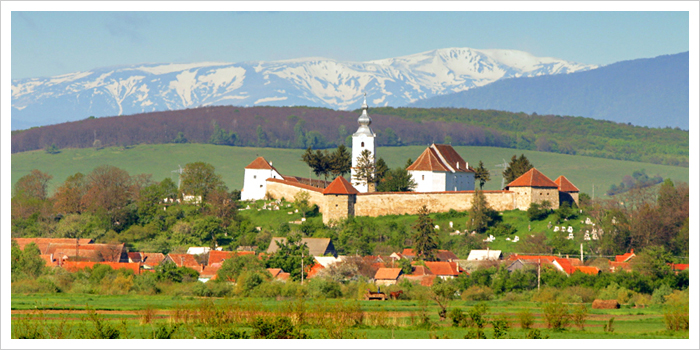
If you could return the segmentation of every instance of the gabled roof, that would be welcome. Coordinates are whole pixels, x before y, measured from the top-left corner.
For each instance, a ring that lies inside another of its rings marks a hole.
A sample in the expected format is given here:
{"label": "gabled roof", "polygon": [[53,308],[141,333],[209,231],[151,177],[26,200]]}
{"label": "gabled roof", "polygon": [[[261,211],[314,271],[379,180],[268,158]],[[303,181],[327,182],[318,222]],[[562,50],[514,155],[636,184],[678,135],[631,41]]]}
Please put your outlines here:
{"label": "gabled roof", "polygon": [[398,279],[398,278],[401,273],[402,269],[400,268],[379,268],[375,274],[374,279],[377,280],[394,280]]}
{"label": "gabled roof", "polygon": [[452,262],[431,262],[425,261],[425,265],[432,273],[432,274],[444,276],[457,276],[459,273],[459,269],[456,263]]}
{"label": "gabled roof", "polygon": [[316,263],[310,269],[306,277],[307,279],[315,277],[320,271],[324,269],[323,265]]}
{"label": "gabled roof", "polygon": [[410,171],[432,171],[457,172],[474,172],[454,149],[451,145],[440,145],[432,144],[419,156],[413,164],[406,169]]}
{"label": "gabled roof", "polygon": [[[58,244],[60,243],[76,245],[76,239],[72,238],[12,238],[12,240],[16,241],[20,249],[24,250],[25,246],[30,243],[35,243],[42,254],[48,254],[47,249],[50,244]],[[80,246],[93,243],[93,240],[90,238],[81,238],[77,240]]]}
{"label": "gabled roof", "polygon": [[559,191],[564,192],[580,192],[578,188],[571,183],[567,178],[562,175],[563,176],[559,176],[554,182],[558,185]]}
{"label": "gabled roof", "polygon": [[159,264],[165,259],[165,255],[161,253],[141,253],[142,257],[142,262],[147,265],[151,266],[155,266]]}
{"label": "gabled roof", "polygon": [[126,253],[124,243],[118,244],[94,244],[76,245],[74,240],[74,242],[70,244],[62,243],[52,243],[47,246],[45,254],[53,254],[57,258],[63,258],[63,256],[75,256],[76,252],[82,259],[85,258],[95,262],[106,261],[119,262],[123,254],[128,262],[128,255],[122,253]]}
{"label": "gabled roof", "polygon": [[174,263],[179,267],[183,266],[201,270],[201,266],[195,259],[194,255],[186,254],[174,254],[170,253],[166,258]]}
{"label": "gabled roof", "polygon": [[448,250],[438,250],[435,256],[439,261],[451,261],[459,258],[454,254],[454,253]]}
{"label": "gabled roof", "polygon": [[128,255],[130,262],[142,262],[142,257],[140,252],[129,252]]}
{"label": "gabled roof", "polygon": [[574,272],[574,268],[573,267],[568,259],[556,258],[555,257],[553,264],[559,269],[564,272],[568,275],[572,274]]}
{"label": "gabled roof", "polygon": [[139,274],[140,270],[140,263],[130,263],[108,262],[86,262],[82,261],[78,262],[72,261],[64,261],[61,266],[68,271],[73,272],[83,269],[87,267],[93,267],[96,265],[105,265],[110,266],[112,269],[117,270],[123,268],[131,270],[136,274]]}
{"label": "gabled roof", "polygon": [[622,255],[616,255],[615,260],[617,262],[627,262],[637,255],[634,254],[634,250],[633,249],[628,253],[626,253]]}
{"label": "gabled roof", "polygon": [[416,256],[414,250],[410,248],[405,248],[401,254],[404,257],[408,258],[412,258]]}
{"label": "gabled roof", "polygon": [[325,195],[334,194],[347,195],[356,194],[360,193],[344,178],[339,176],[329,184],[322,193]]}
{"label": "gabled roof", "polygon": [[245,169],[261,169],[270,170],[274,169],[269,163],[269,162],[265,160],[261,155],[254,160],[247,166],[246,165]]}
{"label": "gabled roof", "polygon": [[513,187],[535,187],[554,188],[558,188],[558,185],[542,173],[536,169],[534,167],[507,185],[506,188]]}
{"label": "gabled roof", "polygon": [[223,251],[211,250],[210,252],[209,250],[208,264],[211,265],[218,263],[223,263],[224,260],[234,258],[235,256],[246,255],[255,255],[255,252],[251,251]]}
{"label": "gabled roof", "polygon": [[577,270],[590,275],[597,275],[600,273],[600,269],[596,267],[592,266],[575,266],[574,269],[575,272]]}

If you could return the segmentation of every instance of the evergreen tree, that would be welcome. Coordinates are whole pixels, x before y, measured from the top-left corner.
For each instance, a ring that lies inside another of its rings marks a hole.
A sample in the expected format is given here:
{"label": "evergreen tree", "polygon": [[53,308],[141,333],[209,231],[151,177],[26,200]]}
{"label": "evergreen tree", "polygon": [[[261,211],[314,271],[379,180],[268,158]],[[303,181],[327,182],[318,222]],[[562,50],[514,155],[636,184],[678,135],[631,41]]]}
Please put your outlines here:
{"label": "evergreen tree", "polygon": [[375,180],[376,182],[380,182],[387,174],[389,170],[388,166],[386,163],[383,159],[384,158],[380,158],[376,161],[375,170]]}
{"label": "evergreen tree", "polygon": [[471,208],[469,210],[470,222],[468,226],[470,231],[475,231],[482,234],[488,228],[491,223],[495,221],[494,218],[497,214],[494,210],[490,208],[482,191],[476,189]]}
{"label": "evergreen tree", "polygon": [[409,167],[413,164],[413,160],[410,158],[408,158],[406,163],[404,167],[405,169]]}
{"label": "evergreen tree", "polygon": [[375,175],[376,168],[373,155],[369,150],[363,150],[360,155],[357,159],[357,164],[355,176],[352,180],[354,185],[361,185],[366,184],[368,185],[376,182],[376,173]]}
{"label": "evergreen tree", "polygon": [[350,172],[352,164],[351,159],[351,154],[346,146],[341,143],[337,148],[335,152],[330,155],[329,164],[330,172],[334,178],[338,176],[343,176]]}
{"label": "evergreen tree", "polygon": [[431,261],[435,261],[435,253],[438,247],[437,238],[434,228],[434,222],[429,216],[430,212],[426,205],[423,205],[418,212],[418,219],[416,223],[413,227],[415,231],[413,238],[414,246],[414,252],[417,258],[424,260]]}
{"label": "evergreen tree", "polygon": [[478,180],[479,182],[480,189],[483,190],[483,185],[484,187],[485,182],[490,181],[490,174],[488,170],[484,166],[482,161],[480,159],[477,169],[475,169],[475,180]]}
{"label": "evergreen tree", "polygon": [[513,155],[509,163],[507,168],[503,171],[503,175],[507,184],[513,181],[525,173],[529,170],[533,168],[533,166],[525,156],[522,153],[519,158]]}
{"label": "evergreen tree", "polygon": [[257,143],[257,147],[266,147],[268,144],[268,138],[266,132],[262,129],[261,125],[258,125],[256,129]]}
{"label": "evergreen tree", "polygon": [[229,145],[234,146],[237,139],[237,134],[232,132],[230,133],[224,129],[220,127],[216,121],[213,121],[213,125],[214,131],[213,131],[209,141],[211,144],[220,145]]}
{"label": "evergreen tree", "polygon": [[312,170],[317,177],[323,175],[326,180],[330,170],[331,170],[331,163],[330,165],[331,158],[326,151],[317,150],[314,152],[309,146],[303,155],[302,154],[302,159]]}
{"label": "evergreen tree", "polygon": [[173,139],[173,143],[188,143],[188,141],[186,137],[185,137],[183,132],[178,132],[178,134],[174,140]]}

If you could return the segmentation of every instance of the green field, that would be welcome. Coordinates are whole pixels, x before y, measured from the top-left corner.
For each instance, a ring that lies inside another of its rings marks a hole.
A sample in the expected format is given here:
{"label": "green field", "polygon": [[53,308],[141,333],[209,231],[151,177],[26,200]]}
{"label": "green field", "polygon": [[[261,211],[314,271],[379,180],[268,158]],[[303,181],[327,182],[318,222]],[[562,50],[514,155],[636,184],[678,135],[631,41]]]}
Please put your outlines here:
{"label": "green field", "polygon": [[[48,188],[52,192],[69,176],[78,172],[88,173],[97,166],[108,164],[124,169],[133,175],[142,173],[151,174],[156,181],[169,177],[176,181],[178,165],[201,161],[212,164],[230,189],[241,189],[243,184],[244,167],[258,156],[265,156],[282,174],[309,177],[309,168],[300,160],[303,150],[289,149],[234,147],[203,144],[163,144],[159,145],[139,145],[128,148],[82,149],[64,149],[59,154],[51,155],[42,150],[12,154],[11,180],[13,184],[33,169],[38,169],[54,176]],[[625,175],[631,175],[633,171],[644,169],[649,176],[658,175],[664,178],[687,182],[689,178],[689,168],[561,154],[488,147],[455,146],[456,151],[474,168],[481,159],[492,174],[492,180],[485,185],[486,190],[500,189],[501,181],[500,169],[495,166],[515,154],[525,154],[535,167],[553,180],[560,175],[564,175],[582,191],[592,196],[595,185],[595,197],[602,196],[611,184],[619,184]],[[415,160],[426,147],[420,146],[382,147],[377,150],[378,156],[384,158],[390,167],[403,166],[408,158]]]}
{"label": "green field", "polygon": [[[375,339],[395,339],[464,338],[468,330],[462,327],[454,327],[450,319],[440,320],[437,315],[438,308],[434,302],[417,300],[357,301],[337,299],[321,300],[241,298],[198,298],[188,297],[127,295],[115,296],[84,294],[13,294],[12,299],[12,318],[13,338],[37,327],[60,333],[52,335],[70,338],[83,337],[93,329],[94,320],[89,319],[88,312],[94,312],[100,321],[120,331],[121,338],[152,338],[159,326],[178,326],[172,338],[200,338],[206,331],[223,326],[217,320],[237,329],[251,333],[250,323],[255,317],[284,316],[302,319],[298,327],[313,338],[324,338],[333,325],[328,318],[344,323],[342,316],[354,317],[355,323],[343,329],[345,336]],[[571,323],[566,329],[557,331],[547,328],[541,304],[533,302],[490,301],[485,315],[487,320],[504,319],[510,324],[505,338],[526,338],[528,330],[520,328],[519,313],[527,308],[533,316],[533,328],[552,339],[663,338],[688,339],[689,333],[685,331],[674,332],[666,330],[662,308],[658,306],[636,309],[625,306],[617,310],[590,310],[585,320],[583,331]],[[477,303],[454,299],[449,308],[460,308],[465,312]],[[615,317],[613,332],[605,332],[603,326],[611,317]],[[486,337],[493,339],[493,327],[488,323],[484,329]],[[425,313],[430,322],[421,324],[417,321]],[[186,323],[179,315],[189,314]],[[349,309],[337,309],[341,305]]]}

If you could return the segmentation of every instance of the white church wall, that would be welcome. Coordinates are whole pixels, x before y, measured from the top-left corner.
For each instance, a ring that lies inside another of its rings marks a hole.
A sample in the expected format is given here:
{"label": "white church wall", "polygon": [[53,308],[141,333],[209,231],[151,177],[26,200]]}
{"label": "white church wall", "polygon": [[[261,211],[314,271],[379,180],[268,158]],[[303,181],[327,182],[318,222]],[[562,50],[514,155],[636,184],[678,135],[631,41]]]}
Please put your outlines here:
{"label": "white church wall", "polygon": [[271,178],[282,179],[282,175],[271,169],[245,169],[243,190],[241,194],[241,200],[257,200],[264,199],[267,190],[266,187],[267,186],[266,179]]}
{"label": "white church wall", "polygon": [[365,150],[369,150],[374,158],[376,158],[375,147],[375,138],[364,134],[360,134],[352,136],[352,158],[351,181],[352,185],[360,192],[364,193],[368,191],[368,185],[365,183],[358,183],[355,176],[356,176],[357,159],[360,157],[361,153]]}

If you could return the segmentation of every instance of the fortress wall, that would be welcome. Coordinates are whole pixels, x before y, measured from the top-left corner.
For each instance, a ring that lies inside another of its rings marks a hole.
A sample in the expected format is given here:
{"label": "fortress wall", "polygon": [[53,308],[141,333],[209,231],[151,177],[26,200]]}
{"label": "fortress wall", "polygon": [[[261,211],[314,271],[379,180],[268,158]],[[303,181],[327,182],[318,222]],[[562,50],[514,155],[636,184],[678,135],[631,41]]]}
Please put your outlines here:
{"label": "fortress wall", "polygon": [[[532,187],[532,202],[540,203],[546,200],[550,202],[552,206],[550,207],[553,209],[559,209],[559,192],[557,188],[542,188]],[[527,211],[527,208],[523,209]],[[528,206],[529,209],[529,203]]]}
{"label": "fortress wall", "polygon": [[314,204],[318,205],[320,211],[323,211],[325,200],[321,189],[306,185],[284,181],[285,180],[267,179],[267,190],[274,198],[279,199],[283,197],[288,201],[294,201],[294,196],[300,191],[304,191],[308,192],[310,196],[309,200],[310,204]]}
{"label": "fortress wall", "polygon": [[[451,209],[459,211],[470,210],[475,191],[461,191],[459,192],[449,192],[419,193],[413,192],[361,194],[357,196],[355,207],[355,216],[371,216],[373,217],[385,215],[416,214],[423,205],[427,205],[431,212],[445,212]],[[488,203],[493,209],[498,211],[511,210],[515,208],[514,193],[506,191],[483,191]]]}
{"label": "fortress wall", "polygon": [[324,206],[321,211],[323,214],[323,219],[325,225],[332,221],[338,221],[346,219],[349,216],[353,216],[355,196],[341,195],[325,195],[324,198],[325,201]]}

